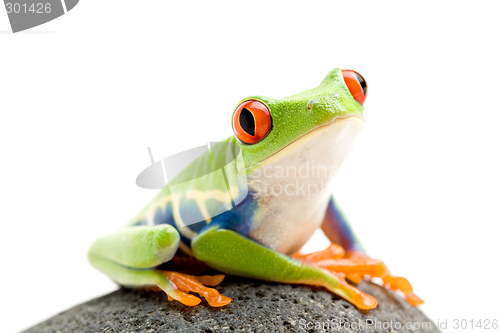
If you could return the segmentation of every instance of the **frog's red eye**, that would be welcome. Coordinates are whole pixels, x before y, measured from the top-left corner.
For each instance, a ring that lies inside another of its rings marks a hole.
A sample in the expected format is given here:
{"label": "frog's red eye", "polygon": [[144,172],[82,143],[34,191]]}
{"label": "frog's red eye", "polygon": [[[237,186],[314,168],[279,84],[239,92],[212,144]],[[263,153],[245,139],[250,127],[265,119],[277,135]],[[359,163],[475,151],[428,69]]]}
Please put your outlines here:
{"label": "frog's red eye", "polygon": [[344,81],[354,99],[358,102],[363,105],[365,101],[367,94],[367,86],[366,82],[362,76],[358,73],[352,70],[342,70],[342,74],[344,78]]}
{"label": "frog's red eye", "polygon": [[266,137],[270,131],[272,126],[272,120],[270,112],[267,106],[263,103],[257,100],[247,100],[239,105],[234,112],[233,117],[233,129],[235,134],[240,141],[249,144],[254,144],[260,141]]}

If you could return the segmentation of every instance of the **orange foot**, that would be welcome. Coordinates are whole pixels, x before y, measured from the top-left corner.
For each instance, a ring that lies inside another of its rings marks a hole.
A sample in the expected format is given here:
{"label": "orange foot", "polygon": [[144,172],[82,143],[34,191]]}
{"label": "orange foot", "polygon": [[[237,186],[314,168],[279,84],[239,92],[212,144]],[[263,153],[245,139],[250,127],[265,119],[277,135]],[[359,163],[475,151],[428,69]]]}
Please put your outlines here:
{"label": "orange foot", "polygon": [[387,287],[395,291],[399,290],[404,293],[407,301],[414,306],[424,303],[418,296],[413,293],[413,288],[406,278],[392,276],[383,261],[371,258],[362,253],[356,252],[345,253],[344,249],[340,245],[333,244],[324,250],[304,255],[296,254],[291,256],[304,262],[327,270],[343,278],[346,277],[355,283],[359,283],[364,276],[371,278],[377,277],[381,279]]}
{"label": "orange foot", "polygon": [[173,285],[177,290],[176,294],[174,298],[169,295],[169,300],[173,300],[175,299],[186,305],[191,306],[198,305],[201,301],[201,299],[193,295],[189,294],[190,291],[195,292],[204,297],[211,306],[216,307],[224,306],[230,303],[231,299],[222,295],[214,288],[208,288],[203,285],[214,287],[221,283],[225,276],[223,275],[217,275],[211,276],[207,275],[203,276],[194,276],[176,272],[168,271],[161,271]]}

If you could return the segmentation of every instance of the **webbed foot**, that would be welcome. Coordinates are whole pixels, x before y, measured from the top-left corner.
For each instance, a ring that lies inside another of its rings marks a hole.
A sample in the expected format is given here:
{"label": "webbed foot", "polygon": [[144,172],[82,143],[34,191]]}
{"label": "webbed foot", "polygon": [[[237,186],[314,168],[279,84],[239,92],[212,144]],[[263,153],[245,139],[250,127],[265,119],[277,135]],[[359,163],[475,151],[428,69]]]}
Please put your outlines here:
{"label": "webbed foot", "polygon": [[373,259],[362,253],[358,252],[352,252],[346,253],[342,247],[333,243],[328,249],[308,254],[296,254],[291,256],[305,263],[316,266],[337,274],[343,281],[345,277],[355,283],[360,283],[363,277],[370,278],[380,278],[383,282],[385,286],[395,291],[399,290],[404,294],[407,301],[414,306],[424,303],[418,296],[413,293],[413,289],[408,280],[402,277],[392,276],[384,262],[378,259]]}
{"label": "webbed foot", "polygon": [[174,299],[184,304],[190,306],[198,305],[201,301],[201,299],[193,295],[189,294],[190,291],[195,292],[204,297],[212,307],[219,307],[224,306],[230,303],[231,299],[220,294],[216,289],[205,287],[205,285],[212,287],[216,286],[221,283],[225,276],[223,275],[217,275],[211,276],[207,275],[201,276],[194,276],[176,272],[168,271],[160,271],[169,281],[175,291],[174,293],[167,293],[170,301]]}

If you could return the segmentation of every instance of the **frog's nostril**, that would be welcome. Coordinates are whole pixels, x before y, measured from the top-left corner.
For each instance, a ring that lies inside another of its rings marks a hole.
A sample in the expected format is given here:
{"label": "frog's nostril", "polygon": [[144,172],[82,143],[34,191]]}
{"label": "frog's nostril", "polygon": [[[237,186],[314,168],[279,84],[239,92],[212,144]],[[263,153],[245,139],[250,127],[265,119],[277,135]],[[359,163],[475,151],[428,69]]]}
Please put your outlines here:
{"label": "frog's nostril", "polygon": [[354,99],[358,102],[363,105],[366,99],[367,93],[367,84],[364,78],[358,73],[352,70],[342,70],[342,73],[345,83]]}

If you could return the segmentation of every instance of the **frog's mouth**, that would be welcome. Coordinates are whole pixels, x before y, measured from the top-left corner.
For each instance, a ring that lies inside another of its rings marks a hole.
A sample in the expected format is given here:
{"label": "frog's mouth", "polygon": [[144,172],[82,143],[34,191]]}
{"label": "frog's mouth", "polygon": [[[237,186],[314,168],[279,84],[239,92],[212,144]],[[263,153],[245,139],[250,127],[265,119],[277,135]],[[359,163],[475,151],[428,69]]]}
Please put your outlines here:
{"label": "frog's mouth", "polygon": [[365,127],[365,122],[363,118],[357,115],[349,115],[344,117],[339,117],[328,123],[320,126],[306,133],[290,143],[275,153],[258,162],[250,166],[246,167],[247,170],[263,166],[278,164],[285,166],[298,165],[308,161],[313,161],[326,166],[331,167],[338,168],[347,156],[351,149],[355,140]]}

